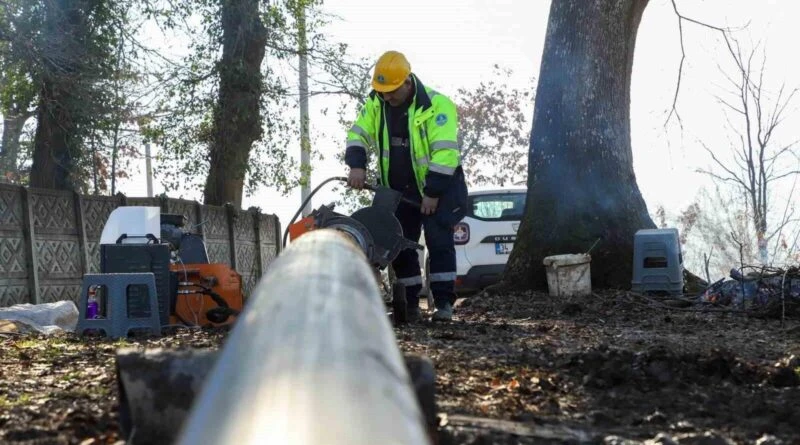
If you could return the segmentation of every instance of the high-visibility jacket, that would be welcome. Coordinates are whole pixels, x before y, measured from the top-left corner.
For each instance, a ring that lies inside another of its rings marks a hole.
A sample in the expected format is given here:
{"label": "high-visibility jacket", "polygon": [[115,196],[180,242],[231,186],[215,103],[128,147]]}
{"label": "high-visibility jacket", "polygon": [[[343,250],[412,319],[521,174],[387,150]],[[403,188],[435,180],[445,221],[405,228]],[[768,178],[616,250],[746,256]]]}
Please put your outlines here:
{"label": "high-visibility jacket", "polygon": [[[448,97],[424,86],[416,76],[412,74],[412,78],[415,83],[415,93],[409,111],[409,134],[411,161],[417,186],[421,194],[431,197],[440,197],[447,189],[453,176],[460,167],[460,151],[457,141],[458,121],[456,106]],[[361,108],[358,117],[347,134],[345,161],[350,168],[366,168],[367,150],[376,155],[379,163],[380,184],[389,187],[390,147],[385,107],[389,106],[376,91],[372,91]]]}

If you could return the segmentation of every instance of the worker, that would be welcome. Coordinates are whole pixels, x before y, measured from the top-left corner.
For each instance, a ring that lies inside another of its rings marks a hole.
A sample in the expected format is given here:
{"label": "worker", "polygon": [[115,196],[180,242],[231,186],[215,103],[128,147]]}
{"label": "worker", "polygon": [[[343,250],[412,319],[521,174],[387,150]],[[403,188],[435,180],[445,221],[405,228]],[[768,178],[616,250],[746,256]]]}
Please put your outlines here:
{"label": "worker", "polygon": [[[465,216],[467,192],[458,143],[458,120],[456,106],[448,97],[425,86],[412,70],[404,54],[389,50],[378,59],[372,78],[372,88],[347,136],[345,162],[349,168],[348,185],[356,189],[364,188],[367,178],[368,151],[376,158],[376,175],[380,184],[401,192],[403,196],[420,204],[416,207],[401,201],[395,214],[402,226],[404,237],[418,243],[423,226],[430,261],[429,266],[430,288],[435,305],[432,321],[448,321],[452,319],[455,299],[456,260],[453,234],[454,226]],[[405,284],[409,322],[420,322],[419,293],[423,284],[417,253],[414,249],[406,249],[399,254],[392,264],[398,283]]]}

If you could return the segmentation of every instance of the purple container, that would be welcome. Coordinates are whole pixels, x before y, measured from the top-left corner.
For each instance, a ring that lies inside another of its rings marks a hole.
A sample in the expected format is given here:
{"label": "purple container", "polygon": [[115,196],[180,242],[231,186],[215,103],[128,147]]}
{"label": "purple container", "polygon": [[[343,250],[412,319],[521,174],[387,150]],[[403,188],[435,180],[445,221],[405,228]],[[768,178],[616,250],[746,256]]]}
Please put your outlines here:
{"label": "purple container", "polygon": [[98,312],[98,302],[93,298],[91,296],[88,302],[86,313],[86,318],[89,319],[93,319],[97,318]]}

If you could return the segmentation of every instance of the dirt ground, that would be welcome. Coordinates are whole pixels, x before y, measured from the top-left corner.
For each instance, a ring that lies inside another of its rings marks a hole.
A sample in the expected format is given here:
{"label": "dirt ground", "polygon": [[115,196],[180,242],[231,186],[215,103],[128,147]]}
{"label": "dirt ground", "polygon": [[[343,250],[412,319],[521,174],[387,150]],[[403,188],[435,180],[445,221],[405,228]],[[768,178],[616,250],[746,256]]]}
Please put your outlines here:
{"label": "dirt ground", "polygon": [[[441,421],[439,444],[530,444],[585,443],[618,444],[800,444],[800,322],[750,318],[742,314],[698,312],[686,307],[673,307],[628,293],[610,293],[566,301],[553,299],[542,293],[503,295],[478,295],[459,301],[454,323],[417,325],[395,328],[403,352],[424,354],[434,361],[437,371],[437,399]],[[100,444],[119,442],[119,434],[113,354],[121,346],[217,348],[225,339],[225,331],[182,329],[166,337],[113,342],[101,339],[83,339],[70,335],[51,337],[0,335],[0,444]]]}

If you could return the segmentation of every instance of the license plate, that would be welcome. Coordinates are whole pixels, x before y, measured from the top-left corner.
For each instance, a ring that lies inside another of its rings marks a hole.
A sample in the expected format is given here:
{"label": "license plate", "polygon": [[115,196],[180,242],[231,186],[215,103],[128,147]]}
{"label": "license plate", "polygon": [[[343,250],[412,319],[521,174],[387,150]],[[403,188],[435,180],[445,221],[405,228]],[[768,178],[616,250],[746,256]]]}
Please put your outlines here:
{"label": "license plate", "polygon": [[499,243],[495,243],[495,253],[498,255],[505,255],[510,254],[510,253],[513,248],[513,243],[501,243],[497,242]]}

